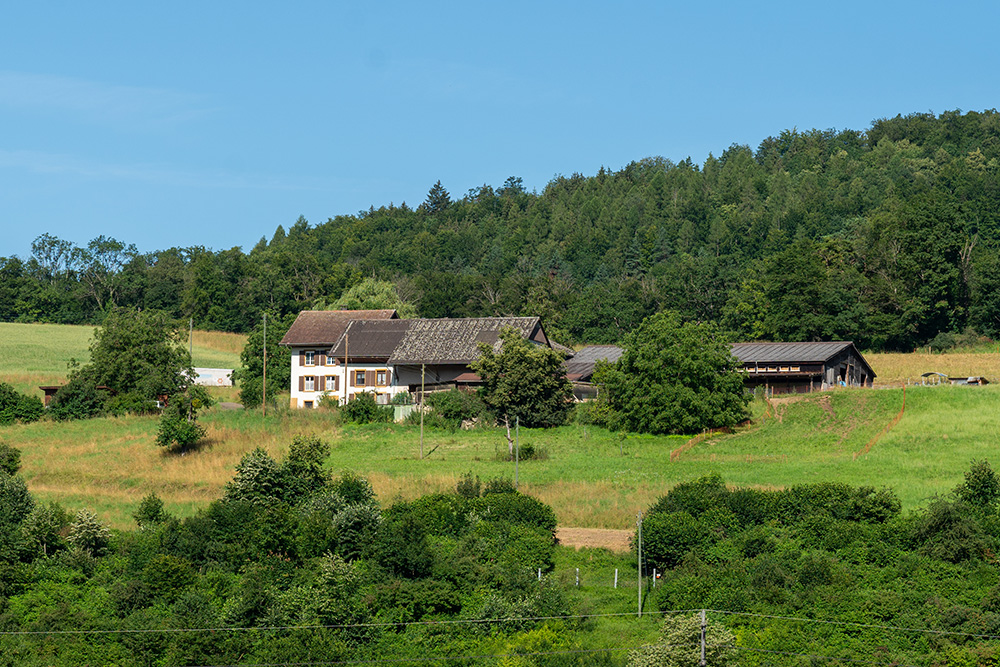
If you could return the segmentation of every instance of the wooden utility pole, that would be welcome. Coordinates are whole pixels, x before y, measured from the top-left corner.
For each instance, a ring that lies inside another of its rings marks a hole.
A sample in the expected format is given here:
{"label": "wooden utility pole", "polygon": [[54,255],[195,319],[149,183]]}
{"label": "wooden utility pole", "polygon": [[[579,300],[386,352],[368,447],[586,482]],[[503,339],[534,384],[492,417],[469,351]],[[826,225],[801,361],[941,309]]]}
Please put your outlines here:
{"label": "wooden utility pole", "polygon": [[263,373],[262,396],[262,417],[266,417],[266,361],[267,345],[266,322],[266,311],[263,315]]}
{"label": "wooden utility pole", "polygon": [[422,461],[424,448],[423,449],[424,423],[424,403],[425,381],[425,364],[421,364],[421,389],[419,409],[420,409],[420,458]]}
{"label": "wooden utility pole", "polygon": [[638,602],[637,615],[641,618],[642,610],[642,514],[640,510],[637,517],[637,562],[638,583],[637,587],[638,593]]}

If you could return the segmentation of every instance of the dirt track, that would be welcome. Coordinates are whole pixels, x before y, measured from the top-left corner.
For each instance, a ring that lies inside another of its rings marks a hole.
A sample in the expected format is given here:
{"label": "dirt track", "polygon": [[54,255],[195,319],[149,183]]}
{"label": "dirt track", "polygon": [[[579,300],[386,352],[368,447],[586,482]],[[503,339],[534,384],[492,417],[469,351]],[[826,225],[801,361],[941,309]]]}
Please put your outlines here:
{"label": "dirt track", "polygon": [[592,548],[602,547],[617,552],[627,552],[630,547],[629,542],[633,531],[614,529],[577,528],[558,527],[556,534],[561,544],[577,548],[585,547]]}

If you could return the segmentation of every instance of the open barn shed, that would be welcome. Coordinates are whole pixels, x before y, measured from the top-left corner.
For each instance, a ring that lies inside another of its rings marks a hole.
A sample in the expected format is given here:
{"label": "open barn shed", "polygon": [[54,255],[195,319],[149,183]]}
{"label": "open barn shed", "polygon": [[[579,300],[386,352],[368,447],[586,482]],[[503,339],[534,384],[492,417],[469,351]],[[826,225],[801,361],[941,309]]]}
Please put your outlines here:
{"label": "open barn shed", "polygon": [[748,389],[765,388],[769,394],[803,393],[828,389],[835,387],[871,387],[876,374],[851,341],[832,342],[794,342],[788,343],[764,342],[737,343],[732,345],[732,353],[741,363],[746,375],[745,383]]}

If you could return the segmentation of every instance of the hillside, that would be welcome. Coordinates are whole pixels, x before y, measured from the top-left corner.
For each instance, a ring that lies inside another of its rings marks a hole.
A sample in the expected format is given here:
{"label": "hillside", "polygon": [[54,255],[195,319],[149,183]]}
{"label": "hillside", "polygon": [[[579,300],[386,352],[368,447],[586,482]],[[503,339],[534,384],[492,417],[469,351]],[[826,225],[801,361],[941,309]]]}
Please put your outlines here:
{"label": "hillside", "polygon": [[[562,526],[628,528],[636,515],[674,484],[716,471],[731,485],[773,489],[822,480],[894,488],[909,510],[956,486],[971,460],[992,457],[996,431],[992,418],[1000,387],[945,387],[907,388],[904,418],[864,456],[854,457],[900,412],[903,390],[845,390],[774,401],[775,413],[762,420],[765,406],[758,403],[753,427],[701,441],[671,459],[671,453],[690,441],[685,437],[620,436],[595,427],[578,425],[542,431],[521,429],[521,443],[542,452],[541,459],[521,462],[518,472],[521,488],[552,505]],[[399,425],[341,426],[335,413],[324,411],[279,412],[263,419],[259,413],[210,410],[203,416],[210,442],[201,451],[182,456],[165,456],[154,444],[157,421],[151,417],[113,418],[66,424],[41,423],[4,428],[0,438],[23,451],[23,474],[32,492],[45,500],[57,500],[71,508],[90,507],[119,527],[131,524],[130,514],[143,496],[154,490],[172,511],[186,516],[220,495],[241,456],[259,445],[276,456],[283,456],[295,434],[316,434],[333,444],[327,467],[334,472],[349,469],[369,477],[383,503],[453,489],[461,475],[471,472],[484,480],[499,476],[514,477],[514,464],[496,458],[505,449],[501,432],[494,430],[451,432],[427,428],[424,438],[425,460],[419,460],[419,428]]]}

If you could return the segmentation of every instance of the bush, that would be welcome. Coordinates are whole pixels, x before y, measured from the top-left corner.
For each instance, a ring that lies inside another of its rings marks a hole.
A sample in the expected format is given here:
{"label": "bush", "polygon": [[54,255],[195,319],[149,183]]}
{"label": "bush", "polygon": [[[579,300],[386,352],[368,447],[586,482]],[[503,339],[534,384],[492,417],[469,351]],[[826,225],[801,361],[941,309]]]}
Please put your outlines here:
{"label": "bush", "polygon": [[0,425],[7,425],[15,422],[26,423],[37,421],[42,415],[44,411],[44,406],[39,398],[22,394],[6,383],[0,383]]}
{"label": "bush", "polygon": [[207,435],[206,430],[193,419],[189,421],[186,417],[164,414],[160,420],[157,436],[156,444],[170,451],[176,451],[185,452],[189,448],[195,445]]}
{"label": "bush", "polygon": [[21,467],[20,462],[21,454],[20,450],[5,443],[0,442],[0,471],[12,476],[17,474]]}
{"label": "bush", "polygon": [[700,521],[686,511],[668,513],[650,513],[643,522],[643,552],[648,565],[663,570],[673,568],[680,564],[689,552],[702,550],[707,538],[707,533]]}
{"label": "bush", "polygon": [[481,483],[478,476],[474,477],[471,471],[461,476],[456,486],[456,494],[465,498],[476,498],[480,496],[481,488]]}
{"label": "bush", "polygon": [[67,540],[71,545],[93,557],[100,557],[106,552],[110,542],[110,532],[98,519],[94,513],[84,509],[78,512],[71,526]]}
{"label": "bush", "polygon": [[448,425],[454,428],[458,428],[463,420],[479,418],[485,411],[486,407],[481,398],[476,394],[457,389],[453,389],[448,391],[431,393],[427,395],[427,402],[436,414],[441,415]]}
{"label": "bush", "polygon": [[369,392],[361,392],[341,408],[343,417],[346,421],[359,424],[374,423],[387,423],[392,422],[395,413],[391,407],[378,405],[373,394]]}
{"label": "bush", "polygon": [[61,421],[80,419],[87,419],[99,416],[103,413],[108,394],[106,390],[97,388],[96,383],[86,378],[75,378],[59,389],[51,401],[49,408],[49,414],[54,418]]}
{"label": "bush", "polygon": [[686,512],[693,516],[697,517],[712,508],[721,507],[726,507],[729,493],[721,476],[715,473],[702,477],[692,482],[686,482],[678,484],[652,506],[649,511],[650,514],[659,513]]}
{"label": "bush", "polygon": [[144,497],[135,513],[132,515],[140,529],[146,529],[157,525],[167,520],[169,516],[164,510],[163,502],[155,493],[151,493]]}
{"label": "bush", "polygon": [[533,497],[517,493],[494,493],[469,501],[469,509],[481,518],[493,521],[501,521],[539,528],[554,536],[557,523],[556,517],[551,507]]}
{"label": "bush", "polygon": [[426,528],[418,516],[410,512],[398,513],[379,527],[375,544],[375,553],[377,562],[395,575],[408,578],[421,578],[429,574],[434,559],[430,549]]}

